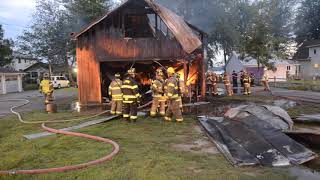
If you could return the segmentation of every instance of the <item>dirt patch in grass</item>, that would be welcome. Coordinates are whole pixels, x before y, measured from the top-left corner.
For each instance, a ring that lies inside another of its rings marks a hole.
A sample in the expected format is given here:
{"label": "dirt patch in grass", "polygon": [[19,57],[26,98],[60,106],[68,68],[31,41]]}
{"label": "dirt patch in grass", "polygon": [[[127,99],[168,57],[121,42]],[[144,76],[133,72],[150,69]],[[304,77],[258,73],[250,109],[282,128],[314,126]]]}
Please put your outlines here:
{"label": "dirt patch in grass", "polygon": [[172,146],[175,150],[189,152],[197,154],[204,154],[202,153],[211,154],[218,154],[219,152],[215,146],[207,139],[209,138],[204,137],[195,141],[189,142],[191,143],[180,144],[176,144]]}

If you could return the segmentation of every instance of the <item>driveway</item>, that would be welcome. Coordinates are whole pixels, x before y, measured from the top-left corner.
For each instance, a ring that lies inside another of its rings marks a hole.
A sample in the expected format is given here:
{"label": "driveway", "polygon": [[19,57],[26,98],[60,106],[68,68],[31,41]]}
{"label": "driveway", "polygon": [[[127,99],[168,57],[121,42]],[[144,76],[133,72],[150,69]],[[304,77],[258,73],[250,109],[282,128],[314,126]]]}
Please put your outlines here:
{"label": "driveway", "polygon": [[[0,100],[7,99],[26,99],[30,101],[30,104],[20,108],[19,109],[20,112],[27,112],[37,110],[43,110],[44,108],[44,99],[43,95],[38,92],[40,91],[34,90],[32,91],[27,91],[19,93],[13,93],[2,95],[0,95]],[[72,102],[72,101],[76,100],[78,96],[78,92],[77,89],[73,88],[67,88],[65,89],[60,89],[55,91],[54,94],[55,99],[57,104],[60,106],[70,107]],[[12,102],[0,102],[0,118],[11,113],[10,111],[10,107],[14,105],[19,105],[23,103],[23,101],[19,102],[20,101],[16,101]]]}

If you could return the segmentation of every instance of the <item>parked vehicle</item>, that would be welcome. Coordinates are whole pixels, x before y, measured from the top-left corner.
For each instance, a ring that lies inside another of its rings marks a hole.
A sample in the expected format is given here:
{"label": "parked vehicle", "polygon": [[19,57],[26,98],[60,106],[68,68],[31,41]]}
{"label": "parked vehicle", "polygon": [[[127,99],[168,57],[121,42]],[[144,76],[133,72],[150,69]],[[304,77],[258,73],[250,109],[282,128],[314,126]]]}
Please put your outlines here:
{"label": "parked vehicle", "polygon": [[70,87],[70,82],[66,77],[62,76],[51,76],[51,81],[53,82],[53,86],[54,88],[58,88],[58,89],[66,87]]}

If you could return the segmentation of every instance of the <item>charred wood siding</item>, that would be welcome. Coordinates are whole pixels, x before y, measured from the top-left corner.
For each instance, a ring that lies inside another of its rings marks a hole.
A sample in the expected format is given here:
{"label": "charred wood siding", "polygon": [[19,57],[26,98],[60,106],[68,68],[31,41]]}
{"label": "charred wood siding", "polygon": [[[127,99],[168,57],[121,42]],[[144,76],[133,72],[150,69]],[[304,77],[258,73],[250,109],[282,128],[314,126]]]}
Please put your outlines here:
{"label": "charred wood siding", "polygon": [[[173,38],[171,39],[163,35],[160,35],[156,38],[125,38],[122,29],[117,29],[112,27],[104,29],[98,28],[90,33],[85,34],[83,35],[90,36],[93,40],[88,43],[95,48],[91,49],[91,51],[96,57],[98,61],[106,61],[129,60],[135,60],[133,59],[145,60],[162,59],[169,60],[173,59],[182,58],[186,56],[186,54],[181,47],[181,45]],[[78,39],[81,41],[88,37],[82,36]],[[77,47],[80,48],[84,48],[89,45],[84,43],[83,47]]]}

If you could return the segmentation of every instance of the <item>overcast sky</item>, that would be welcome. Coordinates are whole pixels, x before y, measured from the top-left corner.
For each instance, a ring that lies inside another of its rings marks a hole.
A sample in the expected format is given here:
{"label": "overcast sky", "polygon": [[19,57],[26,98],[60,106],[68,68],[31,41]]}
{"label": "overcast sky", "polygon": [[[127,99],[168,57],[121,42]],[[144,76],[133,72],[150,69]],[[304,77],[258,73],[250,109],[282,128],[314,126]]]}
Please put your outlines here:
{"label": "overcast sky", "polygon": [[31,18],[31,16],[35,8],[36,4],[36,0],[0,0],[0,24],[2,24],[5,31],[5,37],[14,39],[19,35],[21,34],[24,29],[27,29],[30,24]]}

